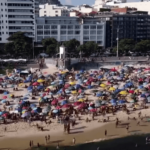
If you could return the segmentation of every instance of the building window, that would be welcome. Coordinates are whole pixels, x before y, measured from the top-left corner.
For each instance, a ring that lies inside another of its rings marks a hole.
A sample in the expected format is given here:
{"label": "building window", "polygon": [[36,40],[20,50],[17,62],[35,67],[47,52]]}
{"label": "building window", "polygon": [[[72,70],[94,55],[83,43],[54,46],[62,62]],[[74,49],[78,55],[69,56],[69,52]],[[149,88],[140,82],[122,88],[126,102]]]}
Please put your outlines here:
{"label": "building window", "polygon": [[97,41],[97,45],[98,44],[102,45],[102,41]]}
{"label": "building window", "polygon": [[58,11],[55,11],[55,13],[58,13]]}
{"label": "building window", "polygon": [[66,41],[66,36],[61,36],[60,39],[62,41]]}
{"label": "building window", "polygon": [[96,26],[90,26],[90,29],[96,29]]}
{"label": "building window", "polygon": [[83,35],[84,33],[85,35],[89,34],[89,33],[88,29],[87,31],[83,31]]}
{"label": "building window", "polygon": [[46,13],[46,11],[43,12]]}
{"label": "building window", "polygon": [[1,3],[1,7],[3,4],[4,3]]}
{"label": "building window", "polygon": [[7,17],[7,15],[4,16]]}
{"label": "building window", "polygon": [[2,16],[3,18],[3,15]]}
{"label": "building window", "polygon": [[66,34],[66,31],[61,31],[61,35],[62,35]]}
{"label": "building window", "polygon": [[80,34],[80,31],[75,31],[75,34]]}
{"label": "building window", "polygon": [[91,36],[90,39],[91,41],[95,40],[94,41],[96,40],[96,36]]}
{"label": "building window", "polygon": [[51,29],[57,29],[57,25],[53,25],[52,24]]}
{"label": "building window", "polygon": [[6,22],[7,24],[7,21]]}
{"label": "building window", "polygon": [[73,33],[72,29],[71,31],[68,31],[69,36],[70,35],[73,34]]}
{"label": "building window", "polygon": [[46,30],[44,32],[45,35],[50,35],[50,31]]}
{"label": "building window", "polygon": [[104,27],[102,26],[97,26],[97,29],[102,29]]}
{"label": "building window", "polygon": [[67,26],[63,25],[62,24],[61,29],[66,29],[66,27]]}
{"label": "building window", "polygon": [[97,31],[97,34],[102,34],[102,31]]}
{"label": "building window", "polygon": [[73,29],[73,25],[68,25],[68,29]]}
{"label": "building window", "polygon": [[4,28],[3,25],[2,28]]}
{"label": "building window", "polygon": [[89,37],[88,36],[84,36],[83,39],[85,40],[89,40]]}
{"label": "building window", "polygon": [[80,27],[81,26],[77,25],[76,24],[75,29],[80,29]]}
{"label": "building window", "polygon": [[51,31],[52,36],[53,35],[57,35],[58,34],[57,30],[52,30],[54,31]]}
{"label": "building window", "polygon": [[38,24],[37,29],[43,29],[43,26],[39,25]]}
{"label": "building window", "polygon": [[96,34],[96,30],[92,30],[91,29],[90,34]]}
{"label": "building window", "polygon": [[7,9],[4,10],[7,11]]}
{"label": "building window", "polygon": [[44,29],[50,29],[50,26],[46,25],[45,24]]}
{"label": "building window", "polygon": [[37,35],[43,35],[43,31],[37,31]]}
{"label": "building window", "polygon": [[5,33],[8,34],[8,32]]}
{"label": "building window", "polygon": [[0,10],[3,11],[3,9]]}
{"label": "building window", "polygon": [[84,26],[84,29],[89,29],[89,26]]}

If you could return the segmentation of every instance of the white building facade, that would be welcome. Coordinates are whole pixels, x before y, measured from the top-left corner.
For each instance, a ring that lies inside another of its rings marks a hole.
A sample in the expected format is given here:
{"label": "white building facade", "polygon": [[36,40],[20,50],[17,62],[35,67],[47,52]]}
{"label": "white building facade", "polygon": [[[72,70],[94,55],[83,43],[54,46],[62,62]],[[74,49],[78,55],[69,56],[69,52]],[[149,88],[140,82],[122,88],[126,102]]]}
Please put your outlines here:
{"label": "white building facade", "polygon": [[45,16],[49,17],[54,16],[69,16],[69,12],[68,8],[64,6],[50,5],[48,3],[44,5],[42,5],[40,6],[39,15],[41,17]]}
{"label": "white building facade", "polygon": [[8,42],[7,39],[10,35],[14,33],[19,31],[24,32],[26,32],[26,35],[32,38],[36,37],[35,36],[35,0],[0,0],[0,20],[1,24],[0,26],[1,30],[0,39],[0,43],[4,43]]}
{"label": "white building facade", "polygon": [[97,19],[89,18],[86,19],[86,17],[84,20],[76,17],[40,17],[42,18],[37,18],[36,23],[36,42],[40,42],[45,38],[50,38],[50,37],[54,38],[58,41],[61,42],[70,40],[75,38],[76,40],[80,41],[80,44],[82,44],[88,41],[92,41],[96,42],[99,46],[105,47],[105,43],[106,27],[106,22],[98,22],[98,20]]}

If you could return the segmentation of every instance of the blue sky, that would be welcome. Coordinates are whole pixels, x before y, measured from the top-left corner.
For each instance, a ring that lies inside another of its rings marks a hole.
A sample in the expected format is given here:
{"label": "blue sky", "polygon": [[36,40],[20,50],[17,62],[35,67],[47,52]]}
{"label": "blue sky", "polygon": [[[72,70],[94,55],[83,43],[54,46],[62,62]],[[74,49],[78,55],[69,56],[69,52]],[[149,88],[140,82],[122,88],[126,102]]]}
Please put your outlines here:
{"label": "blue sky", "polygon": [[[86,4],[93,5],[95,1],[96,0],[59,0],[62,4],[75,5],[76,6],[77,5]],[[140,0],[128,0],[128,2],[138,1]]]}

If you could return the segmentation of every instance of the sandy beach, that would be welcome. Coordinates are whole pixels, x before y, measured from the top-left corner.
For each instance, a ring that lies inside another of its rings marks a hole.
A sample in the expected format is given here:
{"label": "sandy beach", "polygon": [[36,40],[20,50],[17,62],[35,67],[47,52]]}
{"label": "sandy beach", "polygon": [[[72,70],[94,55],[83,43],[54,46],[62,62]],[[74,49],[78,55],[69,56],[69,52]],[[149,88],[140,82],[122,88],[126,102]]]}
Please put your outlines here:
{"label": "sandy beach", "polygon": [[[58,123],[56,119],[51,119],[52,123],[51,124],[47,124],[44,122],[39,121],[35,121],[30,124],[27,122],[16,122],[5,124],[0,124],[0,149],[9,148],[16,150],[21,150],[28,149],[30,140],[33,140],[34,145],[37,145],[38,142],[41,145],[57,145],[58,142],[61,145],[71,145],[74,137],[76,138],[76,143],[84,143],[94,141],[98,141],[126,136],[133,134],[138,134],[149,133],[149,128],[150,124],[148,121],[150,112],[150,108],[144,109],[139,108],[135,112],[129,107],[130,112],[129,116],[125,111],[117,111],[114,116],[110,113],[103,115],[105,116],[99,115],[95,116],[93,121],[92,119],[92,115],[86,114],[88,115],[80,115],[80,120],[76,119],[76,125],[70,129],[70,134],[65,134],[63,128],[63,124]],[[16,96],[25,95],[26,89],[22,87],[18,87],[19,91],[15,91],[10,87],[8,85],[7,89],[10,93]],[[42,69],[42,73],[51,74],[58,71],[54,66],[47,65],[46,69]],[[88,94],[88,101],[94,101],[98,99],[95,97],[90,93],[94,89],[89,89],[84,93]],[[43,126],[44,131],[39,131],[36,127],[37,122],[41,126]],[[29,99],[30,102],[38,105],[38,96],[33,100]],[[46,143],[44,137],[48,135],[51,135],[50,142]],[[16,104],[10,97],[8,99],[11,105],[15,105]],[[117,128],[115,124],[116,122],[116,118],[118,118],[120,122]],[[102,122],[103,119],[107,119],[109,116],[109,119],[106,123]],[[138,116],[139,112],[141,112],[141,116],[143,119],[142,121]],[[90,122],[85,122],[86,118],[89,118]],[[0,99],[3,99],[3,95],[0,93]],[[121,82],[118,87],[119,88],[123,86]],[[107,130],[107,136],[105,136],[104,131]],[[0,108],[3,109],[3,105],[1,103]],[[112,68],[112,66],[108,66],[106,68]],[[140,122],[140,125],[137,125],[137,122]],[[127,125],[129,128],[127,132],[127,128],[126,130]],[[118,66],[113,66],[114,67],[118,68]],[[133,119],[135,116],[136,120]],[[142,67],[147,67],[146,65]],[[4,129],[7,128],[7,131]]]}

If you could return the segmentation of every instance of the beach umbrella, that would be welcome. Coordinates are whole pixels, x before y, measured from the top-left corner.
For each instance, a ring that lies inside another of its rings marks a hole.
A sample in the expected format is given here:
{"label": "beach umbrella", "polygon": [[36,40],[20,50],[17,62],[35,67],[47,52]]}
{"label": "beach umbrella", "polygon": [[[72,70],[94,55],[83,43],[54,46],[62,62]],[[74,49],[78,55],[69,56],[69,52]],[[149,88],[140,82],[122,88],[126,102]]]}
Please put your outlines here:
{"label": "beach umbrella", "polygon": [[2,94],[7,95],[10,93],[7,91],[6,91]]}
{"label": "beach umbrella", "polygon": [[107,86],[104,84],[100,84],[100,87],[105,88]]}
{"label": "beach umbrella", "polygon": [[71,85],[75,85],[77,83],[74,81],[69,83]]}
{"label": "beach umbrella", "polygon": [[83,98],[86,97],[82,94],[81,94],[76,98]]}
{"label": "beach umbrella", "polygon": [[31,109],[32,108],[36,107],[36,104],[30,104]]}
{"label": "beach umbrella", "polygon": [[55,109],[51,112],[56,113],[60,112],[59,111],[58,109]]}
{"label": "beach umbrella", "polygon": [[2,103],[6,103],[7,101],[5,99],[0,102]]}
{"label": "beach umbrella", "polygon": [[79,89],[81,87],[80,84],[76,84],[75,87],[75,89]]}
{"label": "beach umbrella", "polygon": [[88,107],[87,106],[87,104],[86,103],[82,103],[77,107],[81,109]]}
{"label": "beach umbrella", "polygon": [[103,77],[104,76],[100,75],[99,74],[98,79],[102,79]]}
{"label": "beach umbrella", "polygon": [[22,118],[27,117],[28,117],[32,114],[29,112],[24,112],[26,113],[22,114],[21,118],[22,116]]}
{"label": "beach umbrella", "polygon": [[113,100],[110,100],[111,103],[116,103],[116,99],[111,99]]}
{"label": "beach umbrella", "polygon": [[53,105],[56,105],[58,102],[58,100],[54,100],[50,103]]}
{"label": "beach umbrella", "polygon": [[66,94],[70,94],[71,92],[71,91],[67,89],[65,90]]}
{"label": "beach umbrella", "polygon": [[127,95],[129,93],[126,91],[121,91],[120,94],[123,95]]}
{"label": "beach umbrella", "polygon": [[78,93],[84,93],[84,90],[80,89],[79,88]]}
{"label": "beach umbrella", "polygon": [[73,94],[77,94],[77,93],[76,89],[75,91],[70,92]]}
{"label": "beach umbrella", "polygon": [[133,94],[134,92],[134,90],[129,90],[129,93]]}
{"label": "beach umbrella", "polygon": [[95,107],[100,107],[101,106],[100,102],[96,102],[95,105]]}
{"label": "beach umbrella", "polygon": [[101,93],[97,93],[96,96],[99,97],[103,96],[103,94]]}
{"label": "beach umbrella", "polygon": [[88,85],[88,89],[92,89],[92,86],[90,85]]}
{"label": "beach umbrella", "polygon": [[3,99],[7,99],[7,96],[3,96]]}
{"label": "beach umbrella", "polygon": [[61,105],[64,105],[68,103],[68,101],[67,100],[63,100],[61,103]]}
{"label": "beach umbrella", "polygon": [[74,102],[74,104],[72,105],[77,106],[81,104],[81,102],[80,102]]}
{"label": "beach umbrella", "polygon": [[70,104],[66,104],[61,107],[63,108],[70,108]]}
{"label": "beach umbrella", "polygon": [[36,87],[38,88],[36,89],[40,90],[44,89],[44,86],[40,85]]}
{"label": "beach umbrella", "polygon": [[115,91],[115,88],[114,87],[110,87],[109,90],[110,91]]}
{"label": "beach umbrella", "polygon": [[124,104],[125,102],[125,100],[121,100],[117,102],[119,103],[117,104]]}
{"label": "beach umbrella", "polygon": [[42,79],[38,79],[37,81],[38,83],[42,83],[46,81]]}
{"label": "beach umbrella", "polygon": [[143,85],[141,85],[137,87],[139,88],[137,89],[143,89],[144,88]]}
{"label": "beach umbrella", "polygon": [[31,85],[36,86],[40,85],[39,84],[38,82],[35,82]]}
{"label": "beach umbrella", "polygon": [[64,87],[67,88],[71,85],[67,83],[66,83]]}
{"label": "beach umbrella", "polygon": [[28,90],[32,90],[33,88],[34,87],[30,86],[26,89]]}
{"label": "beach umbrella", "polygon": [[75,90],[76,89],[72,86],[71,86],[67,89],[71,90]]}
{"label": "beach umbrella", "polygon": [[79,99],[78,102],[84,102],[86,100],[82,99]]}
{"label": "beach umbrella", "polygon": [[91,107],[92,106],[88,107],[88,110],[94,109]]}

